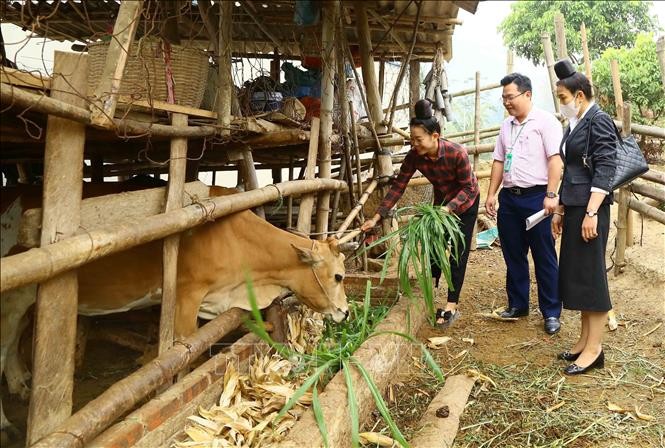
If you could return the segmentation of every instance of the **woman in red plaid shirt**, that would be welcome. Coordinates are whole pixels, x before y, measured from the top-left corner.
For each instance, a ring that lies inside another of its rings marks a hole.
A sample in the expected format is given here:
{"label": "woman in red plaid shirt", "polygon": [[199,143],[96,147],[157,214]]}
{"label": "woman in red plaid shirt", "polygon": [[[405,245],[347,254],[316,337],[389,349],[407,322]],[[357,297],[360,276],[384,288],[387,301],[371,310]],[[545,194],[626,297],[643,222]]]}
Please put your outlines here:
{"label": "woman in red plaid shirt", "polygon": [[[442,329],[449,326],[461,315],[457,309],[460,293],[463,283],[470,249],[473,230],[477,218],[479,203],[479,186],[469,161],[467,152],[462,146],[442,138],[440,125],[433,115],[430,102],[424,98],[415,104],[415,117],[410,121],[411,148],[401,165],[400,174],[391,182],[391,187],[372,218],[363,223],[361,230],[366,231],[376,226],[379,220],[386,217],[403,194],[410,179],[417,169],[433,184],[434,204],[439,204],[448,212],[456,214],[461,220],[461,229],[464,234],[465,247],[457,262],[452,259],[451,268],[453,290],[449,290],[446,308],[437,311],[437,323]],[[438,266],[432,265],[432,274],[438,288],[441,270]]]}

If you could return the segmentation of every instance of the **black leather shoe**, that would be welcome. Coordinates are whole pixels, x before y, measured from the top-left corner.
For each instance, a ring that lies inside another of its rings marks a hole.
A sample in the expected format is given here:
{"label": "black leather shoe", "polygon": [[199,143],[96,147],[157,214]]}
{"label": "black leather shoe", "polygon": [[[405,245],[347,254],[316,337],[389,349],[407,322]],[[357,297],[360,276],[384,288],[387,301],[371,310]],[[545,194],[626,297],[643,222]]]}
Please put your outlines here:
{"label": "black leather shoe", "polygon": [[528,316],[529,312],[529,310],[528,309],[524,310],[520,310],[516,308],[510,308],[500,313],[499,316],[502,318],[516,318],[521,317]]}
{"label": "black leather shoe", "polygon": [[579,357],[580,353],[572,353],[568,351],[564,351],[566,352],[559,353],[557,356],[558,359],[563,360],[570,362],[575,361]]}
{"label": "black leather shoe", "polygon": [[586,373],[596,368],[604,368],[604,352],[601,351],[599,355],[596,360],[586,367],[581,367],[576,364],[571,364],[564,369],[564,373],[567,375],[577,375]]}
{"label": "black leather shoe", "polygon": [[547,334],[552,335],[557,333],[560,329],[560,323],[559,318],[553,317],[549,317],[544,319],[544,329]]}

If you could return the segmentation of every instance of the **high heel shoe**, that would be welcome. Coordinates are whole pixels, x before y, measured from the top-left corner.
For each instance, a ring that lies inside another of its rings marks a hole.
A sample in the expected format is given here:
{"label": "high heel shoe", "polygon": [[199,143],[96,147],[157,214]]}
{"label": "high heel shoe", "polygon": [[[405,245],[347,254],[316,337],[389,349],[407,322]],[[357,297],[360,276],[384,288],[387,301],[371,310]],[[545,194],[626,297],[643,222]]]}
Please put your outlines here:
{"label": "high heel shoe", "polygon": [[605,358],[602,350],[598,357],[589,365],[585,367],[581,367],[576,364],[571,364],[564,369],[564,373],[567,375],[577,375],[586,373],[596,368],[604,368],[604,362]]}
{"label": "high heel shoe", "polygon": [[563,351],[565,352],[562,352],[557,355],[557,359],[564,360],[570,362],[577,360],[581,352],[579,353],[572,353],[568,351]]}

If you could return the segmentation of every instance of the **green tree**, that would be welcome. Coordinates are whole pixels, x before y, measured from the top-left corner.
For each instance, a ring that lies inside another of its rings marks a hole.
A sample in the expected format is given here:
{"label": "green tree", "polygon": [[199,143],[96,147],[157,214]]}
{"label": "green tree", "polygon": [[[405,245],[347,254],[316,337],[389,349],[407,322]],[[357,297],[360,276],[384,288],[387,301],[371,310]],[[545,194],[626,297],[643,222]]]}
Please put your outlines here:
{"label": "green tree", "polygon": [[511,12],[497,29],[503,34],[505,44],[518,55],[526,58],[537,64],[544,62],[541,38],[541,33],[548,32],[555,43],[554,26],[554,17],[559,11],[564,15],[568,53],[578,57],[582,54],[580,32],[580,26],[584,22],[587,28],[588,44],[592,59],[597,58],[605,49],[614,47],[633,46],[637,33],[657,31],[656,20],[648,15],[652,1],[517,1],[511,5]]}
{"label": "green tree", "polygon": [[592,76],[598,102],[604,110],[612,115],[616,116],[615,100],[612,83],[610,66],[613,59],[618,60],[623,101],[631,101],[632,107],[632,118],[635,122],[650,124],[662,124],[665,119],[665,93],[662,87],[660,77],[660,70],[656,50],[656,44],[651,34],[642,33],[638,35],[634,47],[617,49],[611,48],[605,50],[600,58],[593,63]]}

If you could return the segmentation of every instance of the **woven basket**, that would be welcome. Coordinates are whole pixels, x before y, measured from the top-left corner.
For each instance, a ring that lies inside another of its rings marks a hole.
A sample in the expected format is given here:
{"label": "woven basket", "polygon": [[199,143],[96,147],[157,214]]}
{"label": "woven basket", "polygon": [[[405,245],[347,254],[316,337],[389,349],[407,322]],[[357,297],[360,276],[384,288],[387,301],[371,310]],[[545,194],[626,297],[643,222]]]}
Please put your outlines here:
{"label": "woven basket", "polygon": [[[167,101],[166,67],[162,48],[161,41],[156,39],[142,39],[132,44],[123,75],[120,91],[120,96],[130,96],[135,100],[150,100]],[[175,103],[179,105],[198,108],[201,104],[206,86],[209,66],[207,54],[199,49],[182,47],[178,45],[171,45],[171,69],[174,81]],[[87,45],[89,50],[88,64],[88,96],[93,96],[102,75],[110,42],[98,42]]]}

